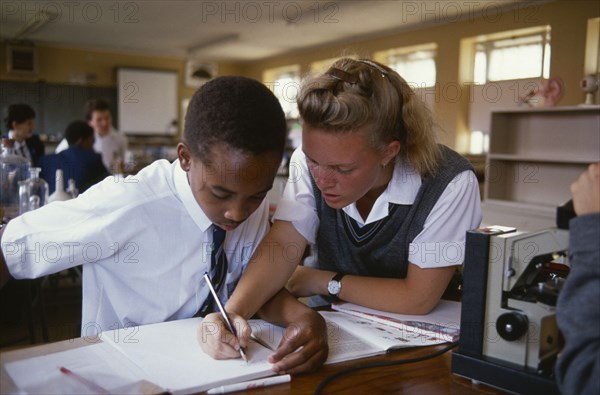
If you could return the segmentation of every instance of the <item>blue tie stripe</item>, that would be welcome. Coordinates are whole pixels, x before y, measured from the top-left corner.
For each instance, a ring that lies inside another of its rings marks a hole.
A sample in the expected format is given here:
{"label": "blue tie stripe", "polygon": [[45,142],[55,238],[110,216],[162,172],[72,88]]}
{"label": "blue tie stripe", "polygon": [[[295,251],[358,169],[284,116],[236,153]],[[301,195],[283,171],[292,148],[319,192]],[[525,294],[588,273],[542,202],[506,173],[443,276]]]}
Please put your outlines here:
{"label": "blue tie stripe", "polygon": [[[222,229],[215,225],[213,225],[213,240],[211,254],[211,267],[209,276],[217,294],[219,293],[225,284],[226,275],[228,270],[228,264],[226,255],[224,251],[224,243],[226,232]],[[215,303],[209,292],[206,299],[201,307],[195,315],[196,316],[204,316],[214,311]]]}
{"label": "blue tie stripe", "polygon": [[226,255],[224,252],[224,241],[226,232],[222,229],[214,225],[213,226],[213,250],[211,254],[211,274],[210,272],[211,281],[214,286],[217,293],[221,290],[224,284],[228,266]]}

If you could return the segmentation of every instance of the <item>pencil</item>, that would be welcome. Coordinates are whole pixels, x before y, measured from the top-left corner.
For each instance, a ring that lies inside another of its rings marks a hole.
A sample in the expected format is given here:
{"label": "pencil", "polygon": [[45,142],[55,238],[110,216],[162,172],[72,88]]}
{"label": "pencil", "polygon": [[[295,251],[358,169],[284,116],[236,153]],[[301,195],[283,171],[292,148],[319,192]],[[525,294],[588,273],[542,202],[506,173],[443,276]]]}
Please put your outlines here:
{"label": "pencil", "polygon": [[67,376],[72,378],[86,386],[90,390],[94,391],[94,393],[105,395],[109,395],[110,393],[108,390],[95,383],[76,373],[65,367],[60,367],[60,371]]}
{"label": "pencil", "polygon": [[[237,338],[238,338],[237,332],[230,319],[219,299],[217,294],[207,273],[205,273],[204,278],[217,305],[232,334]],[[245,351],[241,345],[239,351],[242,358],[248,363],[248,359],[246,355]]]}
{"label": "pencil", "polygon": [[280,384],[287,383],[291,381],[291,377],[288,373],[288,375],[276,376],[238,383],[226,385],[208,390],[206,393],[210,395],[215,394],[224,394],[232,392],[242,391],[274,385]]}

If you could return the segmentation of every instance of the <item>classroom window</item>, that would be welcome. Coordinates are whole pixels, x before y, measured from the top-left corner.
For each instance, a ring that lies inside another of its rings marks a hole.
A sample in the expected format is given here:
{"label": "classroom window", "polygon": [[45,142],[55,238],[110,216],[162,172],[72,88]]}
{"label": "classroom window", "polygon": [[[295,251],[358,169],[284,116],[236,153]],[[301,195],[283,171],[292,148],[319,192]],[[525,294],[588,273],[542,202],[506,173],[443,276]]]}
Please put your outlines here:
{"label": "classroom window", "polygon": [[263,74],[263,83],[272,90],[274,94],[279,100],[287,119],[299,118],[299,115],[296,101],[300,85],[300,65],[291,65],[287,66],[265,70]]}
{"label": "classroom window", "polygon": [[600,17],[593,18],[588,19],[587,25],[586,42],[586,46],[584,62],[584,75],[593,75],[600,74]]}
{"label": "classroom window", "polygon": [[541,27],[537,32],[520,33],[517,31],[507,32],[505,37],[501,37],[475,42],[474,70],[474,81],[478,84],[483,84],[488,82],[529,78],[548,78],[550,62],[550,26]]}
{"label": "classroom window", "polygon": [[408,47],[398,48],[377,52],[374,55],[374,59],[388,66],[400,74],[412,88],[423,88],[435,86],[436,80],[436,59],[437,45],[434,43]]}
{"label": "classroom window", "polygon": [[469,152],[472,154],[484,154],[488,152],[489,148],[489,133],[484,133],[483,131],[475,130],[471,132],[470,147]]}
{"label": "classroom window", "polygon": [[324,59],[317,61],[311,62],[309,66],[310,72],[317,74],[326,72],[338,59],[345,58],[358,59],[357,55],[341,55],[341,56]]}

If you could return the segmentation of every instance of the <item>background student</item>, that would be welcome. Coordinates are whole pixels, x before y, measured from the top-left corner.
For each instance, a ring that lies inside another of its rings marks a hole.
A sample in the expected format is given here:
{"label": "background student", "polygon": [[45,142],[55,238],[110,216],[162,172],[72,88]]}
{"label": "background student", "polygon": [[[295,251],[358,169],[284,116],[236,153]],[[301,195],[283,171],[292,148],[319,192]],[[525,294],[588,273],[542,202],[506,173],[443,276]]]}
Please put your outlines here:
{"label": "background student", "polygon": [[[94,150],[102,155],[103,163],[110,173],[118,173],[122,172],[126,152],[128,148],[128,142],[126,136],[116,130],[112,125],[112,116],[108,102],[101,99],[95,99],[87,102],[86,107],[85,116],[88,123],[94,130],[95,135]],[[55,149],[57,154],[68,147],[68,144],[64,138]]]}
{"label": "background student", "polygon": [[[284,284],[296,296],[324,295],[377,309],[399,313],[426,314],[436,305],[457,268],[463,261],[466,230],[479,227],[481,215],[478,183],[469,162],[448,148],[438,145],[432,118],[427,108],[399,75],[387,67],[368,60],[341,59],[322,75],[304,79],[298,99],[298,106],[302,121],[302,146],[291,157],[290,178],[276,211],[273,226],[257,250],[256,255],[226,307],[241,325]],[[316,259],[301,266],[297,266],[305,249],[310,243]],[[224,343],[214,338],[211,347],[222,350],[238,344],[234,341]],[[219,315],[209,315],[207,319],[221,321]]]}
{"label": "background student", "polygon": [[564,286],[560,293],[557,306],[557,323],[566,340],[556,365],[556,380],[562,394],[598,394],[600,390],[600,308],[598,302],[600,296],[600,162],[592,165],[571,186],[572,197],[575,211],[578,216],[571,220],[569,226],[569,257],[571,269]]}
{"label": "background student", "polygon": [[[265,197],[272,184],[282,156],[286,134],[285,118],[279,102],[271,92],[259,82],[241,77],[220,77],[210,81],[197,91],[191,100],[186,118],[183,141],[177,145],[178,161],[158,160],[127,179],[108,178],[75,199],[50,204],[16,218],[7,225],[1,238],[0,270],[3,284],[9,274],[16,278],[34,278],[57,272],[79,264],[83,265],[83,292],[82,335],[100,331],[185,318],[212,311],[212,300],[202,274],[209,271],[224,302],[238,282],[255,248],[268,229],[268,202]],[[285,337],[272,357],[275,371],[298,372],[321,366],[327,356],[325,321],[318,314],[297,301],[288,293],[282,290],[259,313],[262,318],[290,328],[294,335]],[[52,254],[46,253],[48,245]]]}
{"label": "background student", "polygon": [[7,117],[5,119],[5,126],[8,131],[7,138],[14,140],[14,150],[16,154],[25,157],[33,166],[37,166],[40,158],[44,155],[45,151],[44,143],[40,139],[38,135],[33,133],[35,126],[35,112],[33,108],[26,104],[13,104],[8,107]]}
{"label": "background student", "polygon": [[48,182],[50,194],[56,190],[55,181],[56,169],[63,169],[64,191],[68,186],[67,181],[73,178],[80,193],[85,191],[91,186],[102,180],[109,175],[108,171],[102,162],[102,158],[100,154],[94,152],[93,147],[95,138],[93,128],[83,121],[74,121],[68,125],[65,131],[65,137],[70,147],[57,154],[46,155],[40,159],[41,177]]}

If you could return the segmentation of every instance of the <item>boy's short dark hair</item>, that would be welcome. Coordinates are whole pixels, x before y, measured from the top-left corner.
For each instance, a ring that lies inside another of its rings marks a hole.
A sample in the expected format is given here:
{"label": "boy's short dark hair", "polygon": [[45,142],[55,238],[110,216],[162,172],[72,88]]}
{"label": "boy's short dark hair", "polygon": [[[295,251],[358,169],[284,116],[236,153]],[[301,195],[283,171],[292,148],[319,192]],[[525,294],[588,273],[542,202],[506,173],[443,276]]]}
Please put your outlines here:
{"label": "boy's short dark hair", "polygon": [[94,134],[93,128],[87,123],[83,121],[74,121],[68,125],[65,131],[65,137],[69,145],[70,146],[76,143],[80,140],[88,138]]}
{"label": "boy's short dark hair", "polygon": [[205,163],[210,160],[210,149],[215,143],[222,142],[233,148],[247,152],[255,155],[267,152],[274,152],[283,153],[287,130],[285,115],[278,100],[266,86],[255,80],[238,76],[223,76],[209,81],[195,93],[189,104],[185,120],[183,139],[188,146],[192,155]]}
{"label": "boy's short dark hair", "polygon": [[92,113],[95,111],[110,111],[110,107],[109,103],[105,100],[101,99],[92,99],[94,100],[90,100],[86,103],[85,110],[85,117],[88,122],[92,119]]}
{"label": "boy's short dark hair", "polygon": [[20,103],[16,104],[9,105],[7,115],[5,119],[5,123],[7,130],[11,130],[13,122],[22,123],[30,119],[35,119],[35,112],[33,108],[27,104]]}

